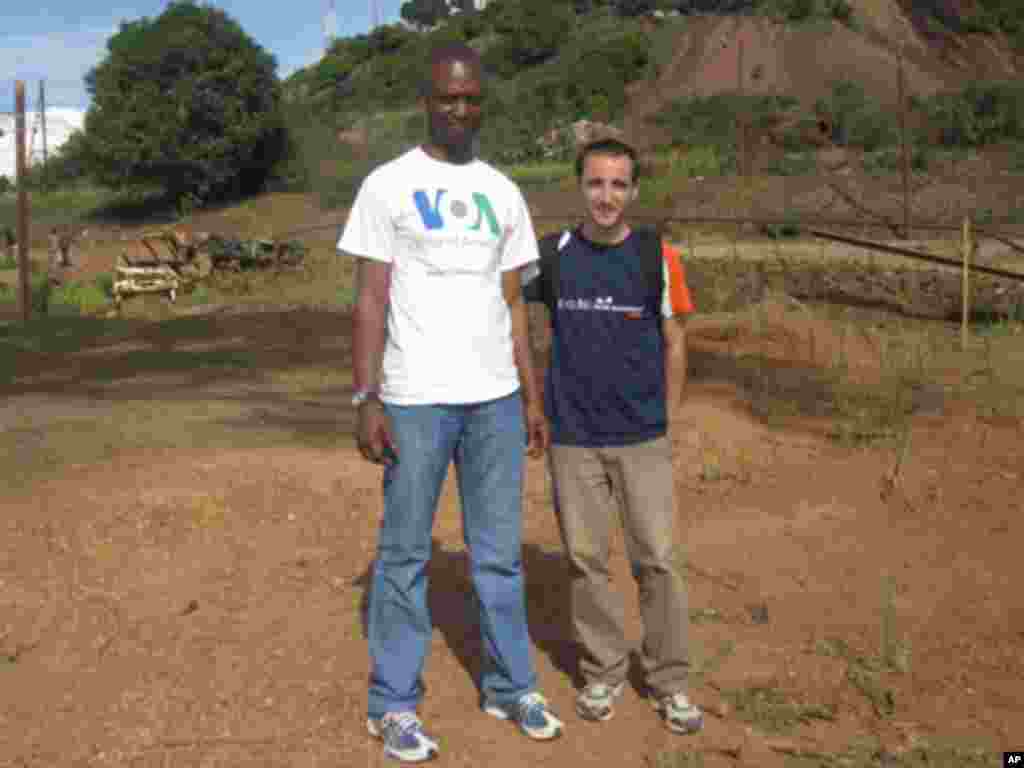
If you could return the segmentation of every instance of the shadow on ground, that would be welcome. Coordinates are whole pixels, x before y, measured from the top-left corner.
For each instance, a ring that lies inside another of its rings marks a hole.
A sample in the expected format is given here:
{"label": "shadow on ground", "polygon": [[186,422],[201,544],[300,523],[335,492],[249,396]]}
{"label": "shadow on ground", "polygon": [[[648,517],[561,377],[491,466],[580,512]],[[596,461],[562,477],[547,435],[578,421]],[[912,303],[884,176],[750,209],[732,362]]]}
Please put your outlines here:
{"label": "shadow on ground", "polygon": [[[446,644],[462,668],[478,689],[483,656],[475,592],[471,581],[469,555],[464,551],[447,550],[435,537],[428,572],[428,603],[433,627],[442,633]],[[548,657],[557,670],[576,683],[576,649],[572,639],[569,617],[568,564],[560,552],[551,552],[527,541],[523,549],[523,564],[526,580],[526,600],[530,635],[538,651]],[[360,603],[364,640],[368,637],[368,613],[371,594],[373,563],[352,583],[363,590]]]}

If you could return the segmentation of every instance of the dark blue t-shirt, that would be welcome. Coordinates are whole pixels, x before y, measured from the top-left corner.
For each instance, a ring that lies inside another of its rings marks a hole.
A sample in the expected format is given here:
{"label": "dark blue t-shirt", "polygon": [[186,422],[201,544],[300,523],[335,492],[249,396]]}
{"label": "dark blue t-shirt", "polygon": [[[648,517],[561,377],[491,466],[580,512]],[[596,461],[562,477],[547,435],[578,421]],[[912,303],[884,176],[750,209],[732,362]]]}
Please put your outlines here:
{"label": "dark blue t-shirt", "polygon": [[590,447],[627,445],[663,436],[667,429],[664,346],[661,328],[660,297],[652,298],[634,235],[617,245],[602,245],[585,240],[577,228],[558,255],[558,304],[552,314],[552,347],[545,385],[545,407],[554,443]]}

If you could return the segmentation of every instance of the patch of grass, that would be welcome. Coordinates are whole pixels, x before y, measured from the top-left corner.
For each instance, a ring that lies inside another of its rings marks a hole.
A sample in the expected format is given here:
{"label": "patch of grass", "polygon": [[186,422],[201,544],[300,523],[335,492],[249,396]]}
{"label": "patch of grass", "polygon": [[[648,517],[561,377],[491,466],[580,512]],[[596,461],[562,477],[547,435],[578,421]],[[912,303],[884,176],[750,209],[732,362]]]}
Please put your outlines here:
{"label": "patch of grass", "polygon": [[97,282],[80,282],[76,281],[52,288],[49,295],[47,313],[53,315],[91,315],[110,306],[110,297]]}
{"label": "patch of grass", "polygon": [[868,701],[878,717],[889,717],[895,712],[895,693],[880,680],[886,668],[883,660],[877,656],[859,654],[840,638],[829,638],[818,642],[815,649],[818,653],[845,661],[847,665],[846,678]]}
{"label": "patch of grass", "polygon": [[690,679],[694,685],[698,684],[716,671],[726,659],[730,657],[735,651],[735,641],[729,640],[722,643],[714,653],[709,656],[695,654],[696,658],[690,672]]}
{"label": "patch of grass", "polygon": [[560,181],[574,176],[574,166],[572,162],[547,161],[525,164],[518,164],[501,168],[512,180],[521,185],[544,185]]}
{"label": "patch of grass", "polygon": [[788,756],[784,764],[785,768],[878,768],[882,766],[889,768],[987,768],[998,765],[999,753],[987,746],[966,742],[958,743],[948,740],[933,743],[920,739],[908,750],[899,753],[887,752],[874,737],[864,737],[853,742],[840,752],[834,754],[806,756]]}
{"label": "patch of grass", "polygon": [[652,177],[641,178],[639,184],[638,205],[661,207],[671,203],[672,198],[681,186],[698,183],[701,178],[715,177],[725,175],[734,171],[736,167],[736,156],[734,152],[710,144],[691,147],[684,151],[674,151],[670,153],[668,167],[661,173]]}
{"label": "patch of grass", "polygon": [[821,706],[803,706],[777,688],[765,686],[756,685],[740,689],[723,691],[723,695],[731,702],[739,719],[755,726],[768,733],[789,733],[797,726],[817,719],[834,720],[836,715],[832,710]]}
{"label": "patch of grass", "polygon": [[679,749],[658,752],[654,757],[647,760],[647,763],[650,768],[703,768],[705,764],[703,754],[696,752]]}
{"label": "patch of grass", "polygon": [[723,616],[717,609],[708,607],[696,610],[690,612],[690,622],[693,624],[700,624],[714,622],[719,622],[723,621]]}

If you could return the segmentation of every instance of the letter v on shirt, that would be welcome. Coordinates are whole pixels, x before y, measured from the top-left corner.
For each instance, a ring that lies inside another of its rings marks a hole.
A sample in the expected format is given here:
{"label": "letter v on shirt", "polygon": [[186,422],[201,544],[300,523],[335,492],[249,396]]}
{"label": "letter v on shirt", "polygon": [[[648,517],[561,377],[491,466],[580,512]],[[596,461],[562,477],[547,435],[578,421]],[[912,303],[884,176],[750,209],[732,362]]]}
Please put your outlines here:
{"label": "letter v on shirt", "polygon": [[387,340],[382,365],[381,397],[395,404],[478,403],[510,394],[520,386],[512,352],[510,313],[502,295],[501,274],[538,259],[535,235],[527,207],[518,186],[494,168],[479,159],[463,166],[440,162],[416,148],[375,169],[362,183],[338,244],[338,251],[392,264]]}

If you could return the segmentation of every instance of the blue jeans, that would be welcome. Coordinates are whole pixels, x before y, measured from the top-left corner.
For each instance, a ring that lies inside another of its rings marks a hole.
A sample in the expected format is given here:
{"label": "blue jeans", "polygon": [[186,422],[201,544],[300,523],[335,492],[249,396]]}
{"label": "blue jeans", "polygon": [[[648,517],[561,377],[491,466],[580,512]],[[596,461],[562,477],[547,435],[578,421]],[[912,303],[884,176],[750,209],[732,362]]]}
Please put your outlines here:
{"label": "blue jeans", "polygon": [[521,517],[525,438],[521,400],[517,394],[477,404],[404,406],[387,404],[399,459],[385,468],[383,482],[384,507],[369,602],[368,637],[372,664],[368,711],[369,717],[415,709],[422,696],[421,674],[433,630],[427,602],[427,569],[432,547],[432,532],[436,507],[449,464],[455,462],[463,519],[463,535],[469,554],[485,656],[480,686],[484,701],[506,704],[533,690],[536,683],[527,624],[521,553]]}

